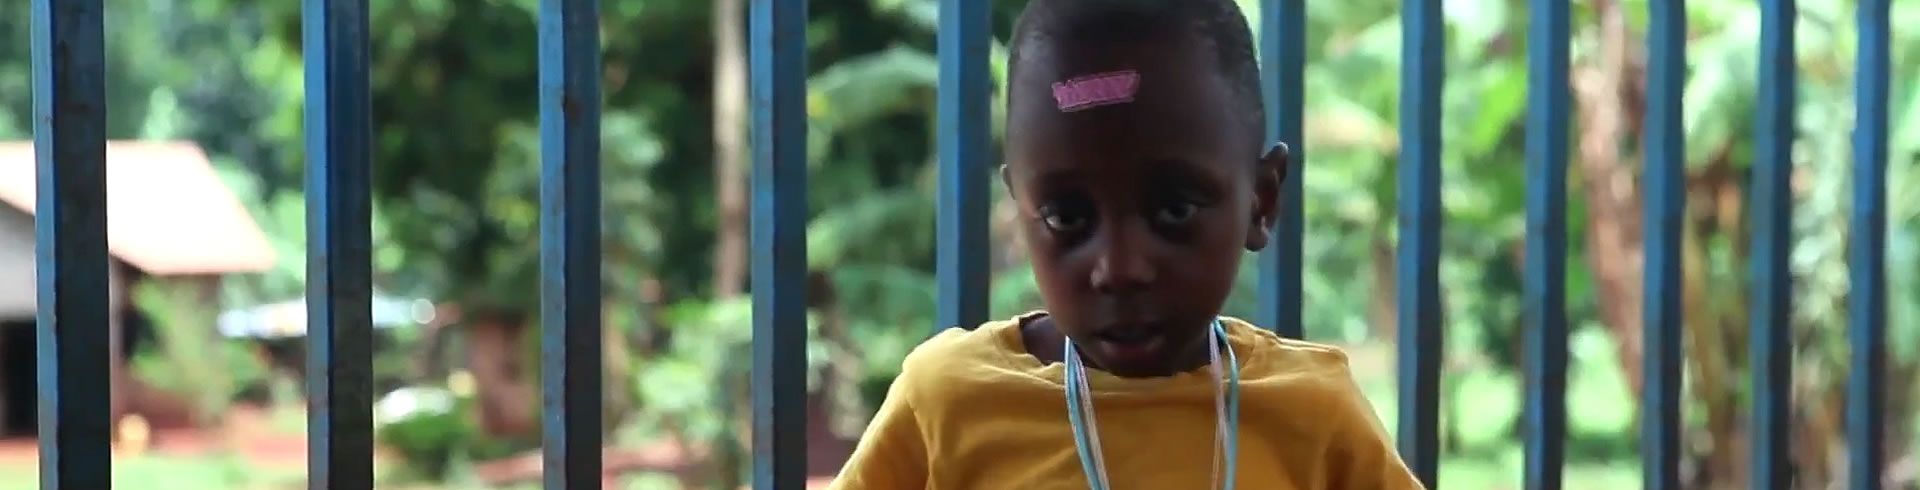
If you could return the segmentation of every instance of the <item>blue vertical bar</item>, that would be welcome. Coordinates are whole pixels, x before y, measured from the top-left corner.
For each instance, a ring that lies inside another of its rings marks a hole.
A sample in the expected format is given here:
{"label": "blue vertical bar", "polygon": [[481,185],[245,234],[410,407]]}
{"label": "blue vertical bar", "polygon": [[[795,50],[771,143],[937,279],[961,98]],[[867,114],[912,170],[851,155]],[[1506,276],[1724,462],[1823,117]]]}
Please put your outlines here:
{"label": "blue vertical bar", "polygon": [[372,489],[373,483],[372,453],[371,292],[371,113],[367,0],[304,0],[302,17],[305,55],[306,125],[307,268],[309,488],[316,490]]}
{"label": "blue vertical bar", "polygon": [[938,133],[939,177],[936,262],[938,287],[937,330],[952,327],[972,328],[987,320],[989,287],[988,238],[989,179],[991,143],[989,133],[992,102],[989,69],[991,2],[979,0],[940,0],[938,50],[940,69],[938,92]]}
{"label": "blue vertical bar", "polygon": [[1280,197],[1280,207],[1271,247],[1260,256],[1260,322],[1285,337],[1302,339],[1302,236],[1304,224],[1301,169],[1304,156],[1303,123],[1306,30],[1304,0],[1263,0],[1262,9],[1261,50],[1268,131],[1267,140],[1285,143],[1290,151]]}
{"label": "blue vertical bar", "polygon": [[1529,89],[1526,159],[1526,220],[1524,302],[1529,334],[1526,341],[1527,359],[1525,488],[1537,490],[1558,490],[1562,485],[1566,420],[1567,332],[1565,308],[1565,273],[1567,228],[1566,189],[1568,153],[1570,88],[1569,83],[1569,0],[1530,0],[1528,73]]}
{"label": "blue vertical bar", "polygon": [[600,198],[600,124],[601,104],[598,0],[540,0],[538,25],[539,91],[541,154],[541,291],[541,352],[544,485],[548,490],[601,488],[602,382]]}
{"label": "blue vertical bar", "polygon": [[1792,190],[1790,186],[1791,158],[1795,128],[1796,61],[1794,43],[1795,0],[1761,0],[1758,120],[1751,186],[1753,209],[1750,283],[1752,388],[1755,395],[1751,420],[1751,481],[1755,489],[1786,489],[1790,483],[1789,445],[1791,376],[1790,311],[1792,278],[1789,266]]}
{"label": "blue vertical bar", "polygon": [[806,142],[807,138],[805,32],[807,5],[806,0],[752,0],[750,7],[750,85],[752,108],[752,242],[751,285],[753,308],[753,485],[758,490],[802,490],[806,469],[805,406],[807,321],[805,315],[806,233]]}
{"label": "blue vertical bar", "polygon": [[1441,0],[1402,0],[1403,34],[1400,109],[1400,138],[1402,143],[1398,171],[1399,234],[1397,272],[1398,384],[1398,445],[1402,457],[1428,489],[1437,488],[1439,437],[1438,413],[1442,342],[1442,312],[1438,294],[1439,241],[1442,216],[1440,147],[1441,101],[1444,81],[1444,31]]}
{"label": "blue vertical bar", "polygon": [[1645,238],[1643,337],[1643,389],[1640,407],[1643,486],[1646,490],[1676,490],[1680,489],[1682,378],[1683,334],[1682,257],[1681,252],[1685,202],[1685,166],[1683,116],[1683,97],[1686,81],[1686,21],[1684,0],[1648,1],[1650,28],[1648,43],[1649,56],[1644,140]]}
{"label": "blue vertical bar", "polygon": [[1851,213],[1850,288],[1849,300],[1851,357],[1847,409],[1849,488],[1856,490],[1880,490],[1884,462],[1883,391],[1886,385],[1885,370],[1886,286],[1884,257],[1886,245],[1886,167],[1888,156],[1888,106],[1890,75],[1890,0],[1862,0],[1857,7],[1858,53],[1856,76],[1856,125],[1854,131],[1854,200]]}
{"label": "blue vertical bar", "polygon": [[111,473],[110,418],[109,284],[107,247],[104,49],[102,0],[33,0],[32,5],[31,47],[36,183],[36,347],[41,489],[109,489]]}

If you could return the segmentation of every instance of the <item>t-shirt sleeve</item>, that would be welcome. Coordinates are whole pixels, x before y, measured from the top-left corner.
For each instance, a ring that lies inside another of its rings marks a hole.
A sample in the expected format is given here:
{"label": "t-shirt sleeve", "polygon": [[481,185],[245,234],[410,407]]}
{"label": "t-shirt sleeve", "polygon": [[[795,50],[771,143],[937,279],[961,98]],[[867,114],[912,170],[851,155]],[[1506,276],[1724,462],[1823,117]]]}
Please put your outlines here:
{"label": "t-shirt sleeve", "polygon": [[1343,368],[1340,393],[1336,395],[1336,420],[1340,421],[1329,443],[1327,458],[1330,488],[1339,489],[1415,490],[1424,488],[1397,453],[1386,430],[1348,371]]}
{"label": "t-shirt sleeve", "polygon": [[848,461],[828,488],[832,490],[870,490],[921,489],[926,488],[928,459],[925,441],[920,424],[912,405],[912,383],[909,376],[904,374],[897,377],[876,415],[869,424]]}

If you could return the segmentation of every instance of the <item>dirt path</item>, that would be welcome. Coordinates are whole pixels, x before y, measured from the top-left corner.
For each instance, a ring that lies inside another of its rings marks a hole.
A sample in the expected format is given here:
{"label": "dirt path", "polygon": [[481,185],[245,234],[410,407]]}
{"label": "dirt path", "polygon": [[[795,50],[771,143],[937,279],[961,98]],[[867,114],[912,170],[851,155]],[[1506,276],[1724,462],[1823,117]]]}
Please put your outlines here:
{"label": "dirt path", "polygon": [[[286,468],[297,469],[304,467],[306,453],[305,435],[276,429],[273,425],[271,414],[257,407],[237,407],[229,413],[226,429],[200,428],[163,429],[153,432],[146,448],[134,448],[122,443],[115,448],[115,457],[146,455],[187,458],[217,455],[230,449],[252,465],[276,469]],[[30,437],[0,438],[0,467],[32,467],[37,465],[38,454],[37,439]]]}

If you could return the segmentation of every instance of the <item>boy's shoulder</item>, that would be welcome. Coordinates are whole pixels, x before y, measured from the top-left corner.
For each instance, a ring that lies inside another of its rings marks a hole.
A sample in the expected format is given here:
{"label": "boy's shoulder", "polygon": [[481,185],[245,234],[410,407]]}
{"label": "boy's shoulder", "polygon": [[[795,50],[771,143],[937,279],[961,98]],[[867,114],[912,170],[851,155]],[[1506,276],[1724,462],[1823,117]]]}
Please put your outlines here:
{"label": "boy's shoulder", "polygon": [[1223,316],[1222,321],[1227,328],[1231,342],[1235,347],[1247,351],[1242,355],[1247,363],[1271,364],[1276,368],[1297,373],[1322,372],[1345,375],[1349,369],[1349,357],[1345,350],[1334,345],[1282,337],[1271,330],[1263,328],[1241,319]]}
{"label": "boy's shoulder", "polygon": [[1287,399],[1316,399],[1326,402],[1353,405],[1357,408],[1365,405],[1364,400],[1356,404],[1351,402],[1363,399],[1356,381],[1348,352],[1334,345],[1281,337],[1273,332],[1237,319],[1228,319],[1229,334],[1237,350],[1242,350],[1243,380],[1257,390],[1280,395]]}
{"label": "boy's shoulder", "polygon": [[1267,409],[1280,412],[1297,411],[1298,419],[1326,421],[1327,414],[1341,414],[1340,422],[1316,424],[1315,429],[1339,432],[1347,436],[1372,434],[1380,429],[1375,409],[1359,386],[1347,351],[1334,345],[1281,337],[1273,332],[1242,321],[1230,319],[1229,330],[1236,347],[1250,351],[1243,359],[1243,382],[1250,388],[1249,396],[1255,400],[1268,402]]}
{"label": "boy's shoulder", "polygon": [[990,321],[970,329],[954,327],[941,331],[919,344],[907,354],[890,390],[889,398],[898,397],[922,417],[938,419],[952,404],[1036,383],[1043,369],[1036,360],[1019,358],[1024,355],[1018,335],[1022,317],[1008,320]]}
{"label": "boy's shoulder", "polygon": [[1017,317],[1012,319],[988,321],[971,329],[952,327],[942,331],[927,339],[910,351],[903,362],[902,375],[937,375],[951,372],[958,367],[994,366],[1007,363],[1017,346],[1011,345],[1009,339],[1018,340],[1017,332],[1024,317]]}

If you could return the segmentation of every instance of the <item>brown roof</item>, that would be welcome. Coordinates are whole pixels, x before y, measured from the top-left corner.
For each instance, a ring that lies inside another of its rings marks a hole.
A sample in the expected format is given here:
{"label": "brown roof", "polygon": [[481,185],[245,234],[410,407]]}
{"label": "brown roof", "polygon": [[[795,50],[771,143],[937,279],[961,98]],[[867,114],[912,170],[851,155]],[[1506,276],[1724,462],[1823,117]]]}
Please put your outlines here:
{"label": "brown roof", "polygon": [[[253,217],[215,173],[205,153],[191,142],[153,142],[115,141],[107,143],[108,229],[110,252],[120,259],[153,275],[215,274],[265,271],[273,266],[277,257]],[[32,214],[36,203],[35,159],[32,142],[0,142],[0,201]]]}

